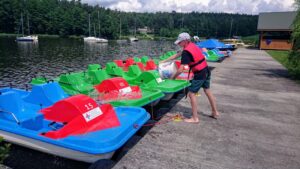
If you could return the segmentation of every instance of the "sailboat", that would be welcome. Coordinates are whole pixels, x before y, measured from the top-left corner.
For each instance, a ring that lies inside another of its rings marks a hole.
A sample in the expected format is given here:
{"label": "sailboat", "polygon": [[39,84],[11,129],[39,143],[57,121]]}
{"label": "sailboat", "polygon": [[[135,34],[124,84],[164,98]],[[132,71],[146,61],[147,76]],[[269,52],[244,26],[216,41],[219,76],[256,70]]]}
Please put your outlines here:
{"label": "sailboat", "polygon": [[129,37],[130,42],[135,42],[139,40],[136,36],[134,37]]}
{"label": "sailboat", "polygon": [[106,43],[109,41],[107,39],[101,38],[100,39],[101,33],[100,29],[101,31],[100,27],[101,29],[100,25],[100,21],[99,12],[98,10],[98,20],[99,34],[99,38],[98,39],[100,40],[96,42],[99,43]]}
{"label": "sailboat", "polygon": [[129,37],[130,42],[135,42],[139,40],[136,36],[136,18],[135,20],[135,24],[134,37]]}
{"label": "sailboat", "polygon": [[88,37],[84,37],[84,41],[87,42],[96,42],[97,40],[97,38],[93,36],[91,36],[90,29],[90,13],[89,16],[89,36]]}
{"label": "sailboat", "polygon": [[[89,15],[89,37],[85,37],[84,40],[86,42],[93,42],[102,43],[106,43],[109,41],[107,40],[102,38],[98,38],[94,36],[91,36],[90,31],[90,13]],[[99,24],[99,32],[100,30],[100,22]],[[94,29],[94,34],[96,34],[95,31],[95,26]],[[99,17],[99,12],[98,15]],[[99,33],[100,35],[100,32]]]}
{"label": "sailboat", "polygon": [[122,26],[121,15],[120,13],[119,24],[119,39],[116,41],[119,43],[127,43],[128,41],[126,39],[122,39]]}
{"label": "sailboat", "polygon": [[24,35],[24,31],[23,20],[23,13],[21,13],[21,22],[22,32],[22,36],[20,37],[18,37],[17,36],[16,41],[21,42],[37,42],[38,40],[38,36],[30,35],[30,30],[28,15],[27,16],[28,33],[29,35],[27,36]]}

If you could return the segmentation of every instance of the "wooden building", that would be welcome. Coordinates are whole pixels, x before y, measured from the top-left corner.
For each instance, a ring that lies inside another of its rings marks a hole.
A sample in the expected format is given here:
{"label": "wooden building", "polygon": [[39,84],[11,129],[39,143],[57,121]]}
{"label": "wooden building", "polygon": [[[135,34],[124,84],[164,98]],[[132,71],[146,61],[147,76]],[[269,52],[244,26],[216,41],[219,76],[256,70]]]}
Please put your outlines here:
{"label": "wooden building", "polygon": [[259,49],[285,50],[289,50],[293,48],[293,43],[291,40],[292,29],[293,25],[292,25],[295,18],[296,18],[297,12],[269,12],[267,13],[261,13],[259,14],[257,30],[259,33]]}

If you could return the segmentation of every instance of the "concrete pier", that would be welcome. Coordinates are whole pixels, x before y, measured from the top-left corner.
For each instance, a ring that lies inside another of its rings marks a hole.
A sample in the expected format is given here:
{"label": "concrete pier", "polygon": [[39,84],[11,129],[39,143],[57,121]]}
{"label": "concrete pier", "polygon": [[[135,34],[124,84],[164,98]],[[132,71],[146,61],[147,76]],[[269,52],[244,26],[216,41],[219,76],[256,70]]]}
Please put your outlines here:
{"label": "concrete pier", "polygon": [[[190,124],[182,122],[170,122],[166,124],[159,124],[150,130],[114,167],[116,169],[139,169],[137,168],[150,169],[198,168],[205,169],[300,169],[300,85],[288,78],[287,70],[271,57],[264,51],[239,48],[232,57],[226,59],[221,63],[209,63],[210,66],[215,67],[212,73],[212,91],[217,99],[218,108],[221,113],[220,119],[216,120],[209,117],[211,112],[209,103],[203,91],[200,92],[201,96],[198,97],[200,120],[200,124]],[[180,112],[187,116],[191,115],[191,107],[188,99],[182,99],[171,109],[170,113]]]}

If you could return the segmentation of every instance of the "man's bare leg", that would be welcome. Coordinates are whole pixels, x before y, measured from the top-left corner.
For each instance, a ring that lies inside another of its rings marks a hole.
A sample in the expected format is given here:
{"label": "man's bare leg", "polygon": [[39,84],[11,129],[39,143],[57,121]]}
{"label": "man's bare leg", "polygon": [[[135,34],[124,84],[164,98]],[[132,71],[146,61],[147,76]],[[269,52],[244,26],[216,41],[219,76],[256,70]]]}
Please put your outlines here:
{"label": "man's bare leg", "polygon": [[219,111],[218,113],[217,108],[215,98],[210,90],[211,89],[204,89],[204,91],[210,103],[212,110],[212,117],[217,118],[218,118],[219,115]]}
{"label": "man's bare leg", "polygon": [[198,112],[197,102],[197,98],[195,94],[196,93],[189,92],[188,95],[191,101],[192,113],[192,118],[183,120],[186,122],[193,123],[199,123]]}

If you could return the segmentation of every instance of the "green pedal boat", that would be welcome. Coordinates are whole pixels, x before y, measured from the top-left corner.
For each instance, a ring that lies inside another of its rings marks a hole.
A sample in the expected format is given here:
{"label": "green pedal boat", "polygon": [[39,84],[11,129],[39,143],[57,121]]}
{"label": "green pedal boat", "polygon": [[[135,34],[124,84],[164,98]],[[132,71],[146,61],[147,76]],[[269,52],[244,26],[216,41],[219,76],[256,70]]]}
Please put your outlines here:
{"label": "green pedal boat", "polygon": [[[66,93],[70,95],[83,94],[91,96],[94,98],[104,94],[100,93],[98,89],[103,87],[108,88],[100,84],[103,83],[110,84],[110,90],[104,90],[106,96],[111,93],[111,98],[117,94],[121,96],[113,100],[109,99],[109,101],[105,100],[103,101],[108,102],[114,106],[137,106],[139,107],[147,105],[154,105],[158,103],[160,99],[164,97],[164,94],[160,90],[156,89],[143,88],[138,86],[142,95],[138,94],[136,96],[140,95],[140,98],[129,95],[127,96],[131,96],[126,99],[126,95],[132,91],[133,86],[128,84],[125,79],[121,78],[122,79],[115,79],[111,76],[106,73],[106,71],[101,69],[100,65],[95,64],[88,66],[88,72],[80,72],[64,74],[56,79],[59,83],[62,88]],[[40,84],[47,83],[47,79],[43,78],[35,78],[31,80],[31,84]],[[97,88],[97,91],[94,89]]]}
{"label": "green pedal boat", "polygon": [[137,85],[144,89],[157,89],[161,91],[166,95],[162,100],[167,100],[171,99],[174,94],[175,93],[180,91],[184,89],[190,85],[189,81],[181,80],[161,79],[159,75],[158,71],[154,70],[142,72],[137,65],[133,65],[129,67],[128,72],[123,71],[123,69],[119,67],[113,62],[108,62],[105,69],[108,75],[115,76],[123,77],[129,84],[133,85]]}

